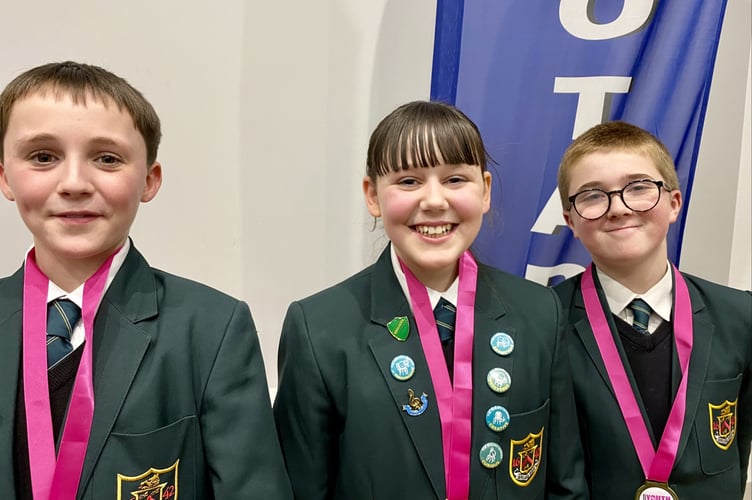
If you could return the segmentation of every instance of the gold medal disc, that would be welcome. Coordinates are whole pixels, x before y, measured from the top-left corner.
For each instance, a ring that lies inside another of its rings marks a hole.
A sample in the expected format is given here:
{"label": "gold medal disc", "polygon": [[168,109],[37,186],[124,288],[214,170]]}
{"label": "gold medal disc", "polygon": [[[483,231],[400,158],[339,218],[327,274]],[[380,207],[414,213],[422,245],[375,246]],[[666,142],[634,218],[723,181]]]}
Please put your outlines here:
{"label": "gold medal disc", "polygon": [[647,480],[637,491],[635,496],[635,500],[679,500],[678,495],[671,489],[667,483],[664,483]]}

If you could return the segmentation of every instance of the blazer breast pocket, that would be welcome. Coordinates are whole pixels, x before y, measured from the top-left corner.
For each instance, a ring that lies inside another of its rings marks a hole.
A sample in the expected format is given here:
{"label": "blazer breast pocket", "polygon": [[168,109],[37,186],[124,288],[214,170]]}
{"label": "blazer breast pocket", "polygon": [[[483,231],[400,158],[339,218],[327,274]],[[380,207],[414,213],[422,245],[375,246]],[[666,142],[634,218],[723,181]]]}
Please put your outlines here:
{"label": "blazer breast pocket", "polygon": [[738,466],[740,462],[736,436],[737,428],[738,399],[742,378],[742,373],[731,379],[706,381],[703,386],[701,397],[694,423],[694,430],[699,450],[701,466],[704,473],[708,475],[718,474]]}
{"label": "blazer breast pocket", "polygon": [[541,406],[531,411],[510,415],[510,425],[502,434],[501,444],[505,457],[496,474],[497,487],[499,498],[512,499],[534,499],[543,498],[545,491],[548,448],[547,434],[550,409],[550,400],[547,399]]}
{"label": "blazer breast pocket", "polygon": [[94,469],[93,482],[95,497],[110,498],[125,500],[148,498],[191,500],[198,498],[196,488],[196,457],[198,452],[195,443],[199,442],[197,417],[190,416],[149,432],[136,434],[110,433]]}

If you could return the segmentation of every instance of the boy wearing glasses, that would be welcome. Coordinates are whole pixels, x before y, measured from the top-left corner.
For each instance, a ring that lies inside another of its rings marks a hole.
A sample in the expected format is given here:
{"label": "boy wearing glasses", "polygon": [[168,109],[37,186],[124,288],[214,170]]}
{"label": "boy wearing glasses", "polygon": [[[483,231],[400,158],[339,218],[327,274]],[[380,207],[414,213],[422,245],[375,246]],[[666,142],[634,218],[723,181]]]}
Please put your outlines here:
{"label": "boy wearing glasses", "polygon": [[585,132],[569,146],[559,167],[558,186],[567,224],[591,255],[593,263],[585,272],[555,287],[569,316],[571,328],[570,356],[591,494],[594,500],[743,498],[752,434],[752,294],[716,284],[679,272],[667,258],[666,234],[681,210],[682,198],[672,157],[661,142],[645,130],[623,122],[607,122]]}

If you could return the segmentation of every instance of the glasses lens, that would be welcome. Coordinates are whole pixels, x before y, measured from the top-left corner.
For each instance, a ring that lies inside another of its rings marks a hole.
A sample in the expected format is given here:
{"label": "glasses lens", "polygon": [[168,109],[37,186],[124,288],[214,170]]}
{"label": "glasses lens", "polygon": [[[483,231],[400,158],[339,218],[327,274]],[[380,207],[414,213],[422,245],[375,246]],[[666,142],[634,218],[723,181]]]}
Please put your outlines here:
{"label": "glasses lens", "polygon": [[598,189],[591,189],[579,193],[573,201],[575,209],[580,216],[586,219],[596,219],[601,217],[608,209],[609,201],[609,197],[607,193]]}
{"label": "glasses lens", "polygon": [[633,211],[642,212],[652,209],[657,203],[660,196],[660,187],[651,181],[635,181],[627,185],[623,190],[623,199],[628,208]]}

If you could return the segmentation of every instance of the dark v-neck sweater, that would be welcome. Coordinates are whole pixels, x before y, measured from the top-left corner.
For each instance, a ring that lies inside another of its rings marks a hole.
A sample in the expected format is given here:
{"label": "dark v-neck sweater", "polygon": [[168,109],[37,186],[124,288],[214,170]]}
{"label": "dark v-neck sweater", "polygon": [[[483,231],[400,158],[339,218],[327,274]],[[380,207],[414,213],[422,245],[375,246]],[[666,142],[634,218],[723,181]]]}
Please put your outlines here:
{"label": "dark v-neck sweater", "polygon": [[[68,405],[80,359],[83,351],[83,345],[79,347],[48,371],[48,377],[53,433],[57,451]],[[13,449],[15,459],[14,476],[16,495],[16,500],[33,500],[32,494],[29,464],[26,418],[23,393],[23,379],[21,371],[17,391]]]}
{"label": "dark v-neck sweater", "polygon": [[663,321],[653,334],[645,334],[638,332],[629,324],[614,315],[614,320],[637,387],[648,417],[649,423],[653,431],[656,441],[660,441],[669,414],[673,399],[672,384],[673,340],[672,329],[672,323]]}

